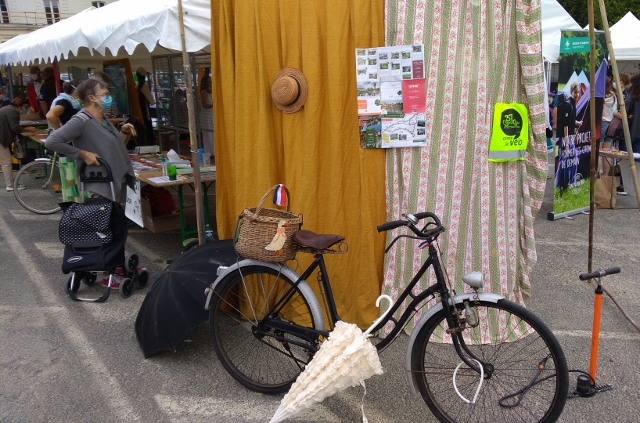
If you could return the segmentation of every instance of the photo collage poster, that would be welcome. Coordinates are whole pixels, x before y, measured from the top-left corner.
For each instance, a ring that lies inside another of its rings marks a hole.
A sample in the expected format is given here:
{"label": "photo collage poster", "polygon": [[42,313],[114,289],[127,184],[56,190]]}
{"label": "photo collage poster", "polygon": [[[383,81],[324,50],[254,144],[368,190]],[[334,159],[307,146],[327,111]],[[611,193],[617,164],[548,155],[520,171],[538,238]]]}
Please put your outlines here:
{"label": "photo collage poster", "polygon": [[426,145],[425,124],[425,110],[426,106],[425,89],[424,47],[421,43],[403,46],[368,48],[355,48],[360,144],[362,148],[380,148],[417,147]]}

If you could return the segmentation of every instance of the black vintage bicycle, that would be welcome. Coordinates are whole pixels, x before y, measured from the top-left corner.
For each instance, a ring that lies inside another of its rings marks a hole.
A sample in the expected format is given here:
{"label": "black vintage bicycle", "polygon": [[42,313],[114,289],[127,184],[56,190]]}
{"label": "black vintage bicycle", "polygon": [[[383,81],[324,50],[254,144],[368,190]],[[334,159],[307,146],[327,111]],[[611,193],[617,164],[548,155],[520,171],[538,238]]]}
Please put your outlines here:
{"label": "black vintage bicycle", "polygon": [[[555,336],[535,314],[499,295],[481,292],[483,277],[480,272],[472,272],[462,277],[470,292],[458,294],[448,287],[446,273],[442,267],[437,238],[445,230],[436,214],[426,212],[406,215],[406,219],[388,222],[377,228],[379,232],[405,227],[410,230],[396,236],[384,252],[402,237],[414,239],[429,251],[427,259],[385,316],[372,330],[377,331],[390,322],[393,328],[375,346],[381,352],[400,334],[415,312],[425,307],[430,299],[436,297],[437,302],[425,311],[411,333],[407,354],[407,365],[412,392],[421,395],[433,414],[441,421],[540,422],[555,421],[563,411],[568,391],[568,371],[565,356]],[[212,286],[208,299],[210,337],[216,354],[232,377],[249,389],[268,394],[277,394],[287,391],[326,338],[335,321],[339,320],[324,260],[325,253],[346,253],[347,247],[341,235],[320,235],[301,229],[293,237],[302,252],[314,254],[314,262],[300,275],[285,265],[251,260],[242,260],[223,270]],[[329,321],[329,328],[325,326],[321,306],[307,282],[315,270]],[[429,267],[433,267],[436,283],[415,295],[414,290]],[[406,300],[409,304],[394,318]],[[427,222],[421,229],[418,225],[424,218]]]}

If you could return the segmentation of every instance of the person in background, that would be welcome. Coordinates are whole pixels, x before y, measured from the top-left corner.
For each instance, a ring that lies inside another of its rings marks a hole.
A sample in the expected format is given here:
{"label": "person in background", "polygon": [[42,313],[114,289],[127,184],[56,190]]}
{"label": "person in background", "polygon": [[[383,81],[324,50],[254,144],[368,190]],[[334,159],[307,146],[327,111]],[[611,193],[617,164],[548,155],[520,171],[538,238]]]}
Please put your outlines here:
{"label": "person in background", "polygon": [[[112,78],[106,73],[100,70],[96,70],[91,77],[91,79],[95,79],[106,83],[108,87],[111,87],[113,84]],[[110,118],[115,117],[119,115],[119,112],[116,105],[115,100],[109,110],[105,114]]]}
{"label": "person in background", "polygon": [[4,106],[8,105],[10,101],[9,92],[9,88],[10,82],[8,78],[6,77],[2,77],[2,85],[1,89],[2,99],[2,106]]}
{"label": "person in background", "polygon": [[20,115],[26,114],[29,108],[29,101],[21,97],[16,97],[11,101],[9,105],[0,108],[0,162],[6,186],[6,191],[12,191],[15,189],[24,189],[24,186],[14,187],[13,180],[11,145],[21,133],[35,133],[36,127],[20,127]]}
{"label": "person in background", "polygon": [[[53,132],[45,141],[45,147],[75,159],[79,170],[83,162],[90,166],[101,166],[97,159],[100,158],[108,164],[112,173],[114,189],[116,194],[116,201],[124,203],[126,196],[126,186],[134,187],[135,175],[124,142],[129,135],[136,136],[135,130],[132,124],[126,122],[119,132],[104,113],[111,108],[112,99],[107,84],[96,79],[82,81],[77,88],[77,93],[84,107],[64,125]],[[93,198],[105,198],[111,200],[112,198],[109,184],[101,183],[84,183],[85,189],[89,191]]]}
{"label": "person in background", "polygon": [[[627,116],[630,120],[630,125],[629,129],[632,147],[632,151],[635,153],[640,153],[640,118],[633,118],[637,113],[640,117],[640,73],[633,75],[630,79],[631,86],[625,99],[625,107]],[[619,146],[620,151],[627,151],[626,144],[627,143],[621,142]]]}
{"label": "person in background", "polygon": [[46,67],[42,72],[42,77],[44,80],[41,87],[40,92],[39,102],[42,113],[46,119],[46,115],[50,109],[53,101],[57,96],[56,81],[53,67]]}
{"label": "person in background", "polygon": [[[617,108],[617,100],[611,76],[608,75],[606,79],[604,103],[602,115],[601,134],[600,138],[602,141],[602,149],[607,150],[611,149],[613,139],[606,135],[609,125]],[[601,160],[602,174],[604,175],[608,175],[610,170],[610,163],[606,160]]]}
{"label": "person in background", "polygon": [[70,120],[72,116],[76,114],[82,107],[81,103],[78,101],[76,89],[81,82],[82,81],[77,79],[63,83],[63,92],[53,100],[51,108],[46,115],[46,118],[50,129],[57,129]]}
{"label": "person in background", "polygon": [[41,69],[37,66],[32,66],[30,69],[30,80],[27,84],[27,95],[30,106],[35,113],[39,114],[40,112],[39,98],[41,86],[43,81],[41,75]]}
{"label": "person in background", "polygon": [[213,158],[214,152],[213,112],[212,93],[212,87],[211,78],[209,75],[209,68],[205,68],[204,75],[201,80],[200,87],[200,108],[199,117],[202,136],[202,141],[204,153],[208,154]]}
{"label": "person in background", "polygon": [[631,83],[629,74],[627,73],[620,73],[619,76],[620,82],[622,86],[622,90],[623,98],[626,98],[628,94],[631,87]]}
{"label": "person in background", "polygon": [[[630,75],[626,73],[620,73],[619,76],[620,82],[622,86],[622,91],[624,103],[618,105],[617,111],[615,111],[613,115],[617,118],[622,120],[623,117],[620,111],[622,106],[622,105],[626,104],[626,101],[630,94],[630,91],[632,87]],[[626,151],[626,144],[624,140],[614,140],[614,148],[617,143],[617,148],[621,151]],[[617,193],[621,195],[627,195],[623,183],[621,175],[620,177],[620,183],[616,189]],[[631,117],[627,110],[627,116],[630,120]],[[631,124],[629,130],[631,133]],[[634,135],[631,135],[632,140]]]}
{"label": "person in background", "polygon": [[135,71],[138,79],[137,89],[139,102],[143,117],[145,127],[144,136],[144,141],[143,145],[153,145],[155,140],[153,133],[153,127],[151,119],[150,105],[155,105],[155,101],[150,90],[149,85],[146,81],[147,71],[142,67],[140,67]]}
{"label": "person in background", "polygon": [[188,111],[186,101],[186,93],[181,88],[177,88],[172,97],[169,104],[169,116],[172,126],[178,128],[188,128]]}

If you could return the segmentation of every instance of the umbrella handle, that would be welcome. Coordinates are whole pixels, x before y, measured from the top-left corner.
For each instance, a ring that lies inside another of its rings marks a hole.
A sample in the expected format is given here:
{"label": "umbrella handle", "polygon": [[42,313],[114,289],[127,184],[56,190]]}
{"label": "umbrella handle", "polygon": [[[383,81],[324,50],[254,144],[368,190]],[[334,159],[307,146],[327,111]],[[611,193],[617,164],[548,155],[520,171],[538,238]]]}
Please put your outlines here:
{"label": "umbrella handle", "polygon": [[389,304],[388,303],[388,308],[379,318],[375,320],[371,326],[364,332],[365,335],[369,335],[372,330],[382,321],[386,318],[387,315],[390,311],[394,303],[393,299],[389,296],[385,294],[383,294],[378,297],[376,301],[376,306],[380,308],[380,302],[384,299],[388,300]]}

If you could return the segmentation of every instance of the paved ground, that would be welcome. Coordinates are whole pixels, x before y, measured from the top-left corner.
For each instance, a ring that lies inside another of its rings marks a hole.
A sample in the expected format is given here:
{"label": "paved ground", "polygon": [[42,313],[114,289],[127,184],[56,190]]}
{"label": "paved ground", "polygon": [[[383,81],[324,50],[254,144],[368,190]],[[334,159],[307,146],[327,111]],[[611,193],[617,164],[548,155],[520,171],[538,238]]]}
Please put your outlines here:
{"label": "paved ground", "polygon": [[[174,352],[160,353],[145,361],[134,337],[133,323],[147,290],[137,291],[127,300],[114,295],[104,304],[73,303],[64,293],[65,277],[60,271],[62,247],[57,240],[57,216],[45,217],[33,215],[19,207],[12,195],[2,190],[0,194],[0,393],[0,422],[62,422],[75,421],[108,422],[267,422],[277,407],[280,399],[247,391],[234,382],[220,366],[209,343],[206,326],[197,329],[186,343]],[[535,224],[538,247],[538,263],[532,275],[533,297],[528,303],[556,333],[565,351],[571,369],[589,370],[594,284],[578,281],[578,275],[587,270],[588,234],[588,215],[552,222],[545,219],[551,208],[551,195],[549,191]],[[590,398],[569,399],[561,422],[637,422],[640,409],[638,358],[640,354],[640,336],[608,297],[603,302],[597,383],[614,385],[614,389]],[[604,284],[636,322],[640,321],[640,299],[639,213],[637,208],[595,211],[593,250],[594,268],[620,265],[622,272],[604,280]],[[434,421],[424,403],[410,394],[405,378],[404,361],[407,338],[403,337],[381,355],[385,374],[368,380],[364,405],[369,422],[397,422]],[[165,261],[181,252],[178,233],[152,234],[140,228],[130,231],[128,250],[139,253],[143,265],[155,276],[165,267]],[[292,422],[361,422],[362,388],[352,388],[329,399]]]}

